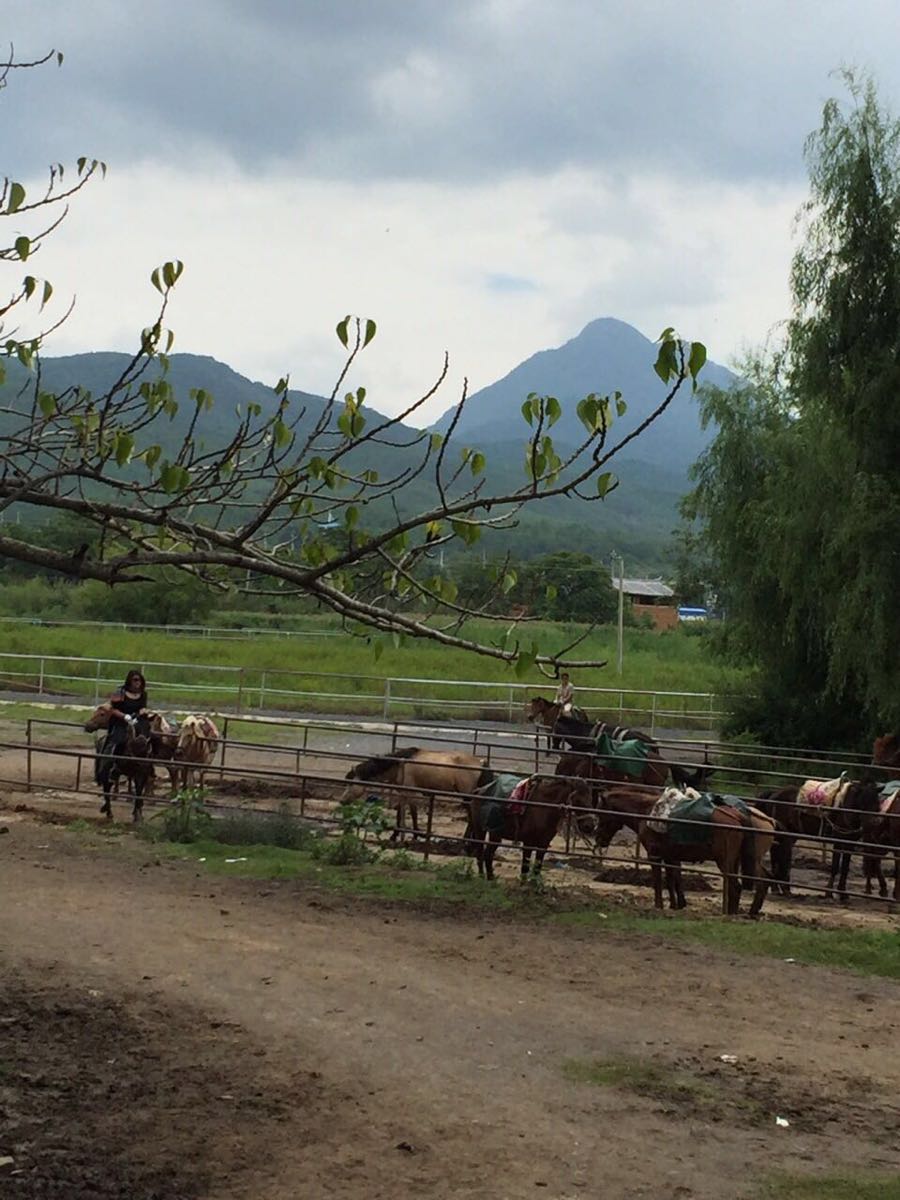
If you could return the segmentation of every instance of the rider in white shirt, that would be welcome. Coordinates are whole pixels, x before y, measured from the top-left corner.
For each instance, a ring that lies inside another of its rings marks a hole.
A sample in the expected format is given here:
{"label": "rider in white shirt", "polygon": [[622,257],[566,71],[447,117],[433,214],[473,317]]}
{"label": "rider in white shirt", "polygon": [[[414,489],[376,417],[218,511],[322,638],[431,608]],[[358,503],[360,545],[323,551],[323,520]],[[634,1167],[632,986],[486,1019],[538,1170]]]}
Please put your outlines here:
{"label": "rider in white shirt", "polygon": [[574,696],[574,688],[570,681],[568,673],[563,672],[560,677],[560,682],[555,697],[555,703],[560,705],[561,711],[563,715],[568,716],[571,714]]}

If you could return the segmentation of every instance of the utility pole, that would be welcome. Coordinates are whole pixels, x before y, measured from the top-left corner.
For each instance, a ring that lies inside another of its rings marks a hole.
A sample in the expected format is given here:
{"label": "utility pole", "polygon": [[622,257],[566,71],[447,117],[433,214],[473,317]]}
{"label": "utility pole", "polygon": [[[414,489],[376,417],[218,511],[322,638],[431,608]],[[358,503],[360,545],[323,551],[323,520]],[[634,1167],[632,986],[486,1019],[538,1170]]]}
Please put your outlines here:
{"label": "utility pole", "polygon": [[620,677],[623,672],[624,626],[624,561],[622,556],[618,555],[619,570],[618,601],[618,620],[617,672]]}

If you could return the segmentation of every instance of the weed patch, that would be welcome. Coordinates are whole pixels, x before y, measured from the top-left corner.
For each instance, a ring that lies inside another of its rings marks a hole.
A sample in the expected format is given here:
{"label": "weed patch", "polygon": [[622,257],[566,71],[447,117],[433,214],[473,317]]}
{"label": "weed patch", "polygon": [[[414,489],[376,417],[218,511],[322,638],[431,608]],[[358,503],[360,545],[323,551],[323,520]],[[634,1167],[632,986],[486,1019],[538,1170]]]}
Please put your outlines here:
{"label": "weed patch", "polygon": [[900,1175],[882,1176],[852,1173],[840,1175],[816,1176],[778,1176],[766,1181],[758,1194],[759,1200],[851,1200],[900,1200]]}

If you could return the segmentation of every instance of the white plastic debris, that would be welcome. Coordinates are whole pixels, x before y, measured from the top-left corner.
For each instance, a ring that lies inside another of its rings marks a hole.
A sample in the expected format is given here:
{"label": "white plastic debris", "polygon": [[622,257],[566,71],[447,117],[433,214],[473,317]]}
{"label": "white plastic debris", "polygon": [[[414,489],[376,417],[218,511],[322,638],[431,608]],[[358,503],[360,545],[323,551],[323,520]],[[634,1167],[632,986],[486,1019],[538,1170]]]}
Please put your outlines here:
{"label": "white plastic debris", "polygon": [[10,1156],[0,1156],[0,1168],[14,1165],[14,1158]]}
{"label": "white plastic debris", "polygon": [[738,1063],[738,1058],[736,1055],[726,1054],[722,1054],[718,1056],[720,1061],[726,1064],[732,1065]]}
{"label": "white plastic debris", "polygon": [[788,957],[783,960],[787,963],[795,963],[796,959],[792,957]]}
{"label": "white plastic debris", "polygon": [[790,1126],[789,1120],[780,1116],[776,1116],[775,1121],[776,1125],[780,1127],[786,1128]]}
{"label": "white plastic debris", "polygon": [[203,857],[199,857],[197,861],[202,863],[207,861],[206,857],[205,856]]}
{"label": "white plastic debris", "polygon": [[247,857],[238,857],[236,858],[227,858],[224,860],[226,864],[231,864],[248,861]]}

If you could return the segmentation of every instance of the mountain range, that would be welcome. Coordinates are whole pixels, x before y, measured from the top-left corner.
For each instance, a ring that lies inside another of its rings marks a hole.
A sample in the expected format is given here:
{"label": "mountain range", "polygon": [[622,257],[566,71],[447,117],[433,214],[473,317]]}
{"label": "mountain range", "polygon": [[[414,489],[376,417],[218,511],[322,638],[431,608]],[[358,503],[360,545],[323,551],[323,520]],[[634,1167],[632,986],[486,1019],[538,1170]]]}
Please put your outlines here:
{"label": "mountain range", "polygon": [[[499,380],[469,397],[454,433],[456,445],[477,446],[487,456],[489,484],[494,488],[513,487],[523,479],[523,449],[529,431],[519,409],[530,392],[557,397],[564,411],[552,432],[558,450],[577,445],[585,434],[575,412],[575,402],[587,394],[621,392],[628,408],[614,424],[607,445],[613,445],[644,419],[664,397],[665,388],[653,371],[656,345],[631,326],[612,317],[592,321],[577,336],[558,348],[537,352]],[[563,497],[549,500],[524,513],[517,529],[493,536],[486,552],[510,551],[524,557],[560,549],[583,550],[603,558],[615,550],[625,554],[631,572],[664,569],[671,532],[678,522],[677,503],[687,486],[687,472],[713,433],[701,430],[697,406],[686,387],[663,415],[610,463],[621,485],[604,500],[593,504]],[[271,387],[249,380],[211,357],[186,354],[171,355],[168,377],[177,398],[186,401],[190,388],[204,388],[215,397],[215,406],[207,418],[206,441],[223,445],[233,428],[235,408],[257,402],[266,415],[278,405]],[[111,385],[128,361],[128,356],[110,351],[42,359],[42,389],[59,391],[76,384],[98,395]],[[12,362],[0,394],[0,436],[10,428],[10,410],[20,408],[24,372]],[[189,404],[184,404],[174,421],[162,423],[153,436],[167,449],[184,438]],[[402,449],[368,446],[366,464],[384,473],[402,461]],[[401,512],[430,503],[431,485],[422,478],[404,498]],[[725,367],[708,362],[701,380],[727,389],[736,379]],[[315,421],[326,401],[321,396],[292,390],[291,398],[307,407],[306,421]],[[449,409],[430,429],[445,434],[453,416]]]}

